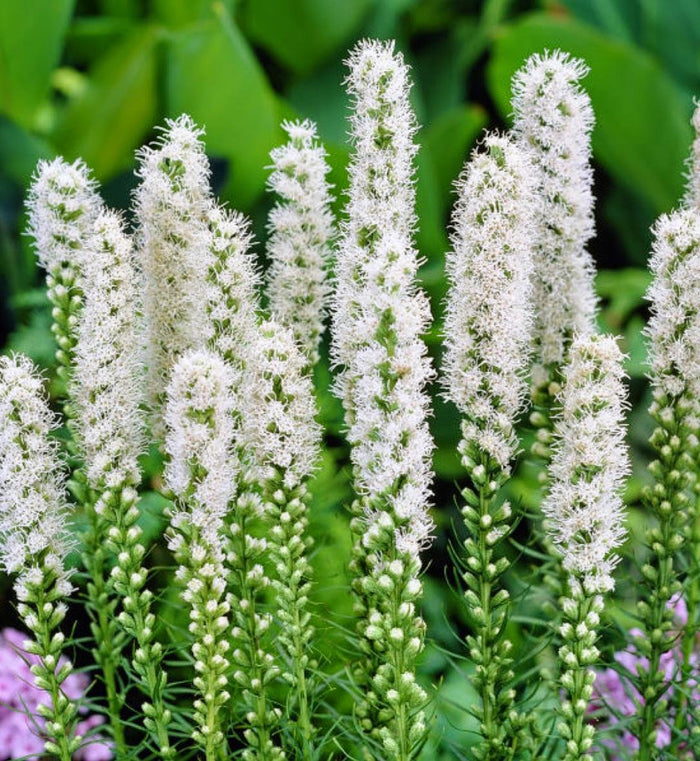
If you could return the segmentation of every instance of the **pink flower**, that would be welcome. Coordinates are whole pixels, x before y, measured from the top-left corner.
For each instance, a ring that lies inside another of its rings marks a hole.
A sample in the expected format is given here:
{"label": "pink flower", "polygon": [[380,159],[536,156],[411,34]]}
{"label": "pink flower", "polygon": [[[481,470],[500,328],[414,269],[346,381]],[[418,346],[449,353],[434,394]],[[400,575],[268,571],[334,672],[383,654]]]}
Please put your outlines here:
{"label": "pink flower", "polygon": [[[36,686],[29,667],[39,661],[37,656],[28,653],[23,649],[27,638],[22,632],[9,628],[0,631],[0,761],[22,758],[28,760],[37,760],[44,756],[44,742],[43,729],[46,721],[37,713],[38,704],[50,704],[50,695]],[[98,734],[87,734],[105,720],[101,715],[91,715],[78,724],[77,730],[79,734],[87,736],[84,744],[75,755],[75,761],[110,761],[113,756],[112,744]],[[72,700],[80,702],[90,683],[84,674],[73,673],[63,682],[63,691]],[[81,714],[86,712],[85,707],[79,707]],[[61,658],[58,668],[66,661]]]}

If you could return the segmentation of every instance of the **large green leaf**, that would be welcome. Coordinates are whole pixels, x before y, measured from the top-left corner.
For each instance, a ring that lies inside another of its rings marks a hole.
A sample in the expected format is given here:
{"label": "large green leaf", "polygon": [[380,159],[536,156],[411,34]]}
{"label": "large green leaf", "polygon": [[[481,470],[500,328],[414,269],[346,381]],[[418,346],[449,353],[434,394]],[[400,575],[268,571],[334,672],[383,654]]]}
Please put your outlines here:
{"label": "large green leaf", "polygon": [[671,208],[682,194],[684,161],[691,141],[689,122],[692,102],[647,54],[623,42],[616,40],[572,19],[538,13],[527,16],[515,24],[502,28],[498,34],[488,72],[490,91],[504,115],[510,113],[510,82],[513,74],[531,53],[558,48],[585,59],[591,70],[584,83],[599,118],[592,136],[595,156],[618,180],[645,196],[657,213]]}
{"label": "large green leaf", "polygon": [[217,7],[216,17],[174,34],[169,47],[166,87],[167,108],[171,116],[186,112],[206,129],[207,152],[229,160],[229,177],[222,194],[241,208],[248,209],[264,188],[270,148],[283,139],[278,123],[278,109],[275,97],[260,66],[245,40],[222,5]]}
{"label": "large green leaf", "polygon": [[151,26],[144,26],[135,29],[98,59],[90,72],[86,90],[69,103],[58,124],[55,136],[56,147],[69,158],[82,157],[101,180],[111,177],[132,164],[134,149],[141,145],[154,123],[157,113],[156,66],[156,48],[160,35],[159,29]]}
{"label": "large green leaf", "polygon": [[441,213],[444,215],[454,199],[454,189],[453,184],[468,157],[468,153],[487,120],[486,112],[480,107],[473,105],[462,105],[444,113],[430,124],[422,135],[421,141],[425,149],[429,151],[433,158],[437,180]]}
{"label": "large green leaf", "polygon": [[65,35],[74,6],[74,0],[4,0],[0,5],[0,112],[8,114],[24,126],[32,127],[37,110],[49,91],[51,73],[59,61]]}
{"label": "large green leaf", "polygon": [[350,2],[330,2],[323,0],[246,0],[240,7],[243,28],[252,39],[271,53],[276,59],[289,68],[298,72],[309,72],[325,59],[348,44],[372,4],[371,0],[354,0]]}

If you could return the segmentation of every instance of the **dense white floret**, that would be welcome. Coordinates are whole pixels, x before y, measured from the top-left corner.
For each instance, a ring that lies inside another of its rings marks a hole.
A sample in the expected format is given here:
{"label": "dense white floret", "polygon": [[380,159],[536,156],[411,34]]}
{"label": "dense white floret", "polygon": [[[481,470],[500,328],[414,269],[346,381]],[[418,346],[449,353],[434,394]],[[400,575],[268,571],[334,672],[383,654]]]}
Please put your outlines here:
{"label": "dense white floret", "polygon": [[487,453],[506,471],[517,447],[514,425],[523,404],[532,330],[533,219],[536,208],[531,166],[526,152],[508,138],[493,134],[486,137],[482,149],[475,151],[457,183],[458,198],[453,217],[452,250],[446,257],[446,270],[450,286],[446,300],[444,365],[446,394],[464,415],[462,426],[464,445]]}
{"label": "dense white floret", "polygon": [[[337,283],[333,301],[333,360],[341,368],[336,388],[344,403],[357,491],[370,504],[383,504],[398,517],[401,527],[396,529],[397,548],[415,555],[429,540],[431,525],[427,509],[430,491],[432,439],[427,425],[429,400],[424,387],[433,374],[421,336],[431,321],[428,300],[415,284],[419,262],[412,235],[415,224],[413,170],[415,119],[409,104],[408,70],[400,54],[394,53],[393,44],[364,40],[352,52],[349,61],[350,72],[347,82],[355,106],[352,118],[353,156],[349,167],[350,183],[346,222],[343,226],[337,259]],[[368,532],[381,517],[382,508],[367,515]]]}
{"label": "dense white floret", "polygon": [[179,499],[182,510],[173,514],[172,523],[177,527],[178,521],[191,521],[214,548],[219,546],[218,535],[234,493],[236,460],[232,456],[233,422],[231,414],[233,401],[230,390],[230,369],[217,354],[208,350],[186,352],[175,364],[167,390],[167,400],[165,413],[166,435],[166,448],[169,458],[165,471],[165,483]]}
{"label": "dense white floret", "polygon": [[686,395],[697,405],[700,398],[700,217],[696,209],[682,209],[659,218],[654,227],[654,243],[649,265],[654,278],[646,296],[650,302],[651,316],[645,331],[649,341],[649,359],[651,367],[651,380],[654,388],[671,397]]}
{"label": "dense white floret", "polygon": [[58,576],[58,592],[67,595],[71,588],[62,564],[70,546],[66,528],[68,511],[65,492],[65,476],[59,458],[56,442],[50,434],[58,424],[48,405],[41,378],[28,358],[18,355],[11,357],[0,357],[0,559],[6,572],[20,574],[20,587],[23,574],[32,573],[39,561],[43,567],[55,570]]}
{"label": "dense white floret", "polygon": [[139,150],[137,174],[141,181],[135,192],[135,207],[139,261],[143,276],[143,306],[145,319],[149,398],[154,411],[154,434],[158,439],[162,433],[160,417],[162,397],[171,368],[182,352],[202,347],[207,332],[206,297],[206,281],[209,261],[210,235],[203,218],[210,203],[209,166],[201,137],[202,131],[184,114],[176,120],[167,120],[165,130],[157,143]]}
{"label": "dense white floret", "polygon": [[132,242],[124,231],[122,219],[113,211],[103,210],[95,221],[87,249],[83,287],[85,302],[79,326],[73,378],[73,394],[76,410],[75,421],[88,481],[93,489],[99,490],[139,484],[140,479],[138,459],[145,446],[144,422],[142,408],[144,397],[140,331],[137,322],[138,305],[137,296],[138,281]]}
{"label": "dense white floret", "polygon": [[533,281],[535,312],[535,369],[532,380],[538,385],[545,381],[551,369],[559,368],[566,360],[568,345],[574,335],[591,334],[594,330],[596,299],[594,288],[594,265],[586,246],[594,231],[590,135],[593,127],[594,117],[589,98],[578,82],[589,71],[583,62],[559,51],[530,57],[513,79],[514,134],[524,148],[530,151],[541,202],[536,208],[535,274]]}
{"label": "dense white floret", "polygon": [[302,122],[284,122],[282,126],[289,135],[289,141],[271,152],[273,171],[269,180],[269,187],[280,199],[270,212],[268,225],[269,237],[267,251],[270,262],[268,273],[268,288],[269,308],[276,318],[293,330],[295,338],[313,364],[318,360],[318,346],[323,332],[329,288],[326,276],[333,230],[330,189],[325,175],[331,170],[326,161],[326,152],[317,139],[316,125],[306,119]]}
{"label": "dense white floret", "polygon": [[583,582],[588,593],[610,590],[614,585],[612,572],[619,558],[613,551],[621,545],[625,537],[623,500],[621,494],[630,466],[625,438],[624,415],[626,395],[622,365],[623,356],[612,336],[576,337],[571,346],[569,363],[564,369],[564,385],[560,396],[561,412],[555,426],[555,444],[549,472],[551,488],[543,504],[543,512],[549,518],[551,538],[562,554],[564,569]]}
{"label": "dense white floret", "polygon": [[85,245],[91,233],[92,224],[101,206],[101,201],[97,192],[96,185],[84,163],[79,159],[69,164],[61,156],[50,161],[40,160],[34,174],[27,204],[29,211],[29,234],[33,237],[39,263],[50,273],[57,268],[68,266],[80,270],[86,258]]}
{"label": "dense white floret", "polygon": [[311,376],[306,372],[307,360],[296,343],[290,329],[271,319],[261,323],[256,341],[251,348],[250,359],[243,389],[242,448],[249,456],[255,480],[261,483],[274,478],[278,473],[288,491],[301,483],[313,472],[319,456],[320,428],[315,419],[315,401]]}

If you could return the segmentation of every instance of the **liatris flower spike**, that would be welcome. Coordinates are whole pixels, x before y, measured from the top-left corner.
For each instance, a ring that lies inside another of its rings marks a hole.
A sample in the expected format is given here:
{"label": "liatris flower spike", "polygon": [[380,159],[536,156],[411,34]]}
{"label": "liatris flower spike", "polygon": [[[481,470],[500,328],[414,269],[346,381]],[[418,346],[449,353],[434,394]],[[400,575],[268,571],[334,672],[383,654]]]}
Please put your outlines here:
{"label": "liatris flower spike", "polygon": [[48,406],[40,377],[28,359],[20,355],[13,357],[0,357],[0,559],[4,571],[17,575],[14,586],[19,601],[18,612],[35,639],[25,643],[24,649],[40,659],[31,669],[37,687],[50,693],[50,702],[37,708],[45,722],[47,753],[69,761],[82,742],[80,736],[73,734],[77,707],[62,687],[72,671],[72,664],[61,657],[65,636],[58,628],[66,613],[66,599],[73,590],[63,564],[70,546],[67,533],[67,510],[64,474],[58,458],[56,443],[49,435],[58,424]]}
{"label": "liatris flower spike", "polygon": [[[144,401],[142,360],[138,325],[137,274],[133,246],[117,213],[103,208],[95,221],[86,247],[83,286],[85,304],[81,314],[70,393],[75,407],[75,437],[83,468],[74,475],[74,493],[84,505],[90,521],[84,544],[83,561],[90,577],[87,589],[96,643],[96,657],[104,679],[113,736],[118,754],[125,752],[123,721],[120,717],[122,704],[117,683],[120,650],[125,638],[115,611],[121,595],[134,602],[140,598],[131,581],[139,577],[145,550],[139,541],[137,498],[136,490],[141,480],[138,458],[145,448],[145,422],[142,408]],[[118,560],[109,578],[110,553]]]}
{"label": "liatris flower spike", "polygon": [[201,138],[203,133],[186,114],[175,120],[166,120],[166,126],[160,139],[155,145],[142,148],[137,155],[139,163],[136,175],[141,179],[134,196],[135,215],[138,223],[136,238],[144,284],[143,304],[146,332],[149,399],[153,414],[153,434],[159,441],[163,433],[161,408],[166,384],[173,364],[184,351],[198,347],[207,329],[206,302],[206,280],[208,268],[209,230],[203,220],[211,201],[209,185],[209,165]]}
{"label": "liatris flower spike", "polygon": [[170,516],[169,546],[179,564],[176,577],[184,587],[182,595],[189,608],[195,675],[194,685],[200,695],[194,703],[194,738],[203,750],[206,761],[220,760],[225,743],[222,710],[229,700],[227,672],[229,667],[227,637],[230,608],[226,593],[227,582],[223,562],[223,525],[235,486],[235,462],[232,457],[233,424],[229,369],[219,356],[209,351],[186,352],[175,365],[167,392],[165,419],[167,431],[166,449],[169,459],[165,473],[166,483],[176,496],[176,508]]}
{"label": "liatris flower spike", "polygon": [[518,444],[514,427],[525,398],[532,323],[531,286],[532,271],[533,217],[536,201],[528,153],[507,137],[490,134],[474,154],[457,182],[458,198],[453,217],[452,251],[446,255],[446,268],[449,281],[445,317],[445,394],[462,413],[462,437],[459,450],[471,483],[462,491],[466,504],[462,510],[468,537],[466,541],[465,601],[474,618],[475,633],[466,640],[476,664],[475,683],[481,699],[479,714],[483,743],[475,752],[484,759],[502,758],[506,747],[515,748],[523,745],[525,720],[514,709],[515,695],[509,652],[512,646],[504,637],[510,595],[498,582],[511,563],[505,556],[495,557],[500,543],[511,533],[511,506],[498,500],[499,487],[508,479]]}
{"label": "liatris flower spike", "polygon": [[[57,345],[58,375],[67,383],[73,358],[78,317],[82,302],[82,268],[87,259],[86,249],[93,222],[102,205],[94,183],[84,163],[80,159],[70,164],[60,157],[50,161],[40,161],[34,175],[27,204],[29,211],[29,234],[33,238],[39,263],[46,270],[48,293],[52,306],[52,329]],[[71,417],[69,407],[65,413]]]}
{"label": "liatris flower spike", "polygon": [[559,51],[530,57],[513,79],[514,134],[525,150],[530,151],[541,202],[536,207],[535,276],[533,282],[535,365],[532,372],[533,400],[540,409],[532,422],[543,428],[538,451],[545,452],[550,439],[549,412],[559,384],[561,367],[568,359],[568,348],[574,335],[590,335],[594,331],[596,302],[593,280],[595,267],[585,245],[594,232],[590,135],[594,119],[589,97],[578,83],[589,71],[583,62]]}
{"label": "liatris flower spike", "polygon": [[625,438],[624,415],[626,393],[622,365],[623,356],[612,336],[581,336],[572,341],[569,361],[563,371],[563,386],[560,396],[561,411],[556,421],[554,447],[550,468],[550,488],[542,509],[550,520],[550,537],[561,554],[563,568],[568,576],[568,588],[561,602],[564,621],[559,630],[563,643],[558,653],[562,668],[560,682],[568,697],[561,705],[561,721],[557,727],[565,742],[564,761],[592,761],[593,727],[586,723],[595,677],[591,668],[600,656],[596,644],[604,594],[614,587],[612,572],[619,559],[615,551],[625,539],[624,512],[621,493],[629,468]]}
{"label": "liatris flower spike", "polygon": [[244,420],[242,442],[252,461],[251,477],[259,484],[264,505],[268,552],[274,568],[271,585],[276,593],[277,618],[281,625],[278,638],[286,660],[282,675],[290,687],[286,700],[294,728],[293,735],[306,760],[314,757],[310,667],[314,664],[310,651],[314,631],[308,606],[311,568],[307,555],[311,542],[308,532],[308,481],[319,459],[321,430],[315,419],[315,403],[311,378],[307,371],[308,358],[296,344],[291,330],[272,319],[262,322],[254,349],[246,395],[248,412]]}
{"label": "liatris flower spike", "polygon": [[369,737],[380,742],[387,758],[403,761],[412,758],[426,730],[422,710],[425,694],[415,681],[415,661],[423,646],[424,622],[415,608],[421,593],[419,552],[429,543],[432,524],[427,510],[431,477],[430,458],[433,444],[426,421],[429,401],[424,388],[432,373],[421,336],[430,321],[429,304],[416,284],[418,260],[411,236],[415,225],[413,176],[415,118],[410,107],[408,70],[401,55],[394,52],[393,43],[365,41],[358,44],[349,57],[348,89],[354,101],[349,199],[337,257],[337,284],[333,302],[332,357],[339,370],[336,389],[344,404],[356,494],[352,526],[354,542],[352,569],[364,660],[354,673],[364,695],[356,710],[361,728]]}
{"label": "liatris flower spike", "polygon": [[[668,601],[681,590],[679,553],[683,546],[690,516],[697,518],[691,489],[695,476],[700,420],[700,270],[700,219],[696,210],[688,208],[660,217],[654,228],[654,244],[650,263],[653,279],[647,295],[651,303],[651,315],[646,332],[649,342],[653,402],[649,411],[656,425],[650,440],[658,458],[648,466],[655,482],[643,492],[643,501],[658,523],[648,530],[646,539],[651,551],[643,568],[643,599],[637,604],[644,634],[634,643],[649,661],[649,668],[640,675],[633,674],[646,701],[640,707],[634,732],[640,743],[640,759],[653,758],[656,727],[667,710],[664,694],[668,688],[660,665],[663,657],[674,645]],[[697,599],[693,591],[692,568],[687,592],[693,594],[692,617],[697,616]],[[688,720],[686,708],[678,707],[678,723]],[[685,646],[688,658],[694,634],[688,634]],[[679,694],[687,694],[687,689],[680,689]],[[688,679],[687,666],[683,678]]]}
{"label": "liatris flower spike", "polygon": [[318,359],[318,347],[324,328],[324,321],[330,288],[326,276],[330,254],[330,245],[333,235],[333,216],[330,209],[331,197],[326,175],[330,171],[323,146],[318,142],[316,125],[307,120],[302,122],[284,122],[282,126],[289,136],[288,143],[272,150],[273,171],[269,180],[269,188],[280,198],[269,214],[267,252],[270,262],[268,273],[268,285],[269,309],[276,318],[293,330],[295,338],[313,365]]}

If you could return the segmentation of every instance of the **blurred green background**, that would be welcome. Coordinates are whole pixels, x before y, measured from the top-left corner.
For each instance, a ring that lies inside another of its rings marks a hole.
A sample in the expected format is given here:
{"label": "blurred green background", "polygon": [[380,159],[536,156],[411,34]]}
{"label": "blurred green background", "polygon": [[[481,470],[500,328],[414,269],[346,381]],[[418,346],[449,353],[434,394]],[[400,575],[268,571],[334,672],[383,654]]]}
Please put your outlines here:
{"label": "blurred green background", "polygon": [[[482,129],[508,127],[510,77],[530,53],[559,47],[585,59],[592,70],[584,82],[597,116],[593,137],[598,236],[590,245],[598,265],[602,325],[623,335],[634,407],[630,417],[635,473],[627,496],[633,509],[643,475],[649,425],[645,412],[644,349],[640,331],[645,319],[643,295],[649,280],[644,268],[650,244],[649,228],[656,216],[677,204],[683,190],[685,162],[692,138],[689,122],[695,93],[700,93],[700,4],[695,0],[565,0],[533,2],[510,0],[27,0],[0,0],[0,348],[25,351],[49,371],[54,360],[49,311],[35,257],[25,236],[23,202],[36,160],[61,154],[70,159],[81,156],[94,171],[108,203],[127,210],[133,182],[134,150],[155,136],[154,125],[186,111],[205,129],[215,188],[224,200],[251,215],[260,242],[257,249],[264,266],[265,218],[272,201],[265,192],[269,149],[283,140],[279,124],[284,118],[307,117],[316,121],[330,156],[340,212],[346,180],[348,106],[342,85],[346,51],[361,37],[395,38],[412,67],[415,84],[412,97],[421,124],[417,182],[420,252],[425,261],[421,276],[433,302],[436,326],[427,338],[438,363],[444,256],[453,182]],[[422,665],[427,679],[442,680],[441,718],[431,749],[470,744],[469,692],[462,668],[453,670],[444,648],[454,650],[467,622],[444,578],[453,575],[446,550],[454,519],[455,480],[461,476],[455,452],[458,430],[455,412],[435,395],[433,428],[436,439],[436,542],[429,559],[426,611],[432,643]],[[341,506],[349,495],[340,408],[329,392],[327,362],[318,369],[320,413],[328,431],[328,450],[315,488],[317,603],[349,614],[343,567],[347,559],[346,518]],[[525,463],[510,491],[528,507],[535,505],[538,493],[532,469]],[[152,537],[159,533],[158,497],[150,495]],[[633,533],[640,520],[632,510]]]}

